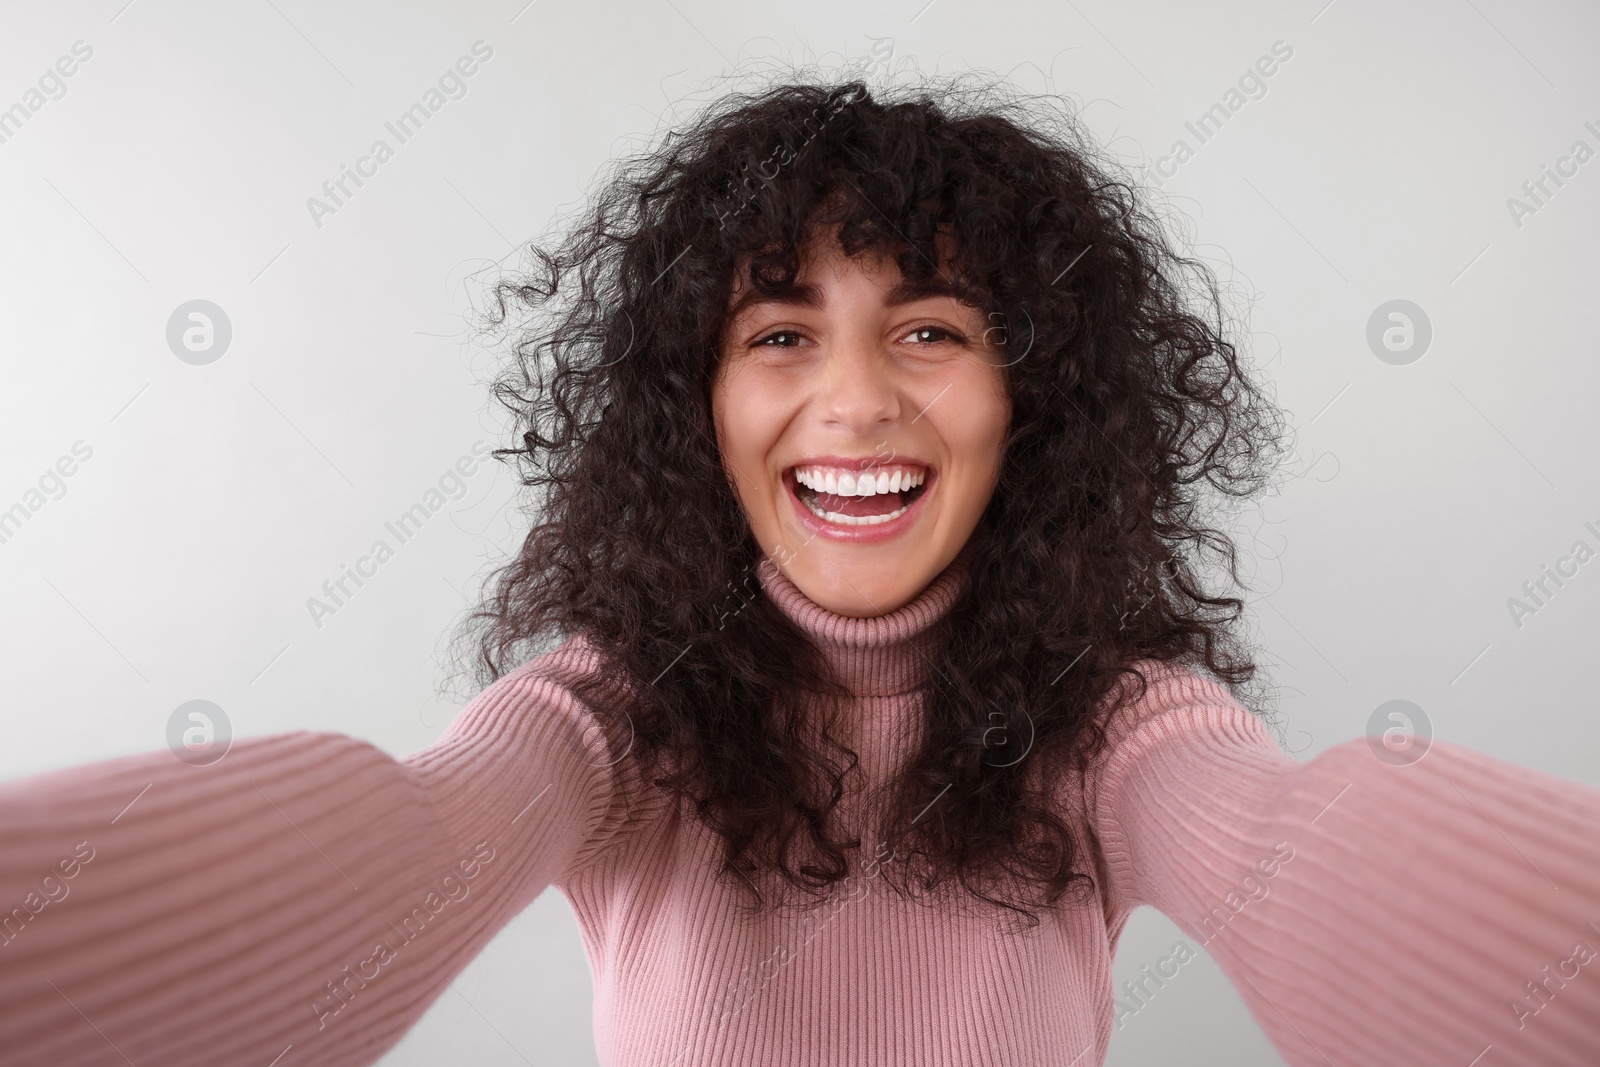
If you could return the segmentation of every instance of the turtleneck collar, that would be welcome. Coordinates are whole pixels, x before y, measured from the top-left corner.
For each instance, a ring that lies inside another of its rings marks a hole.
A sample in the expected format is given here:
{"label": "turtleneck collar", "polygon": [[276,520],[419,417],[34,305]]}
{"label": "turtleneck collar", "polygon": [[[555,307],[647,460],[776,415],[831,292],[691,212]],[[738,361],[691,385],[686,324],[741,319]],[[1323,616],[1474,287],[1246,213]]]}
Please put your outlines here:
{"label": "turtleneck collar", "polygon": [[932,627],[949,610],[961,589],[971,549],[964,547],[955,560],[909,603],[885,615],[861,618],[837,614],[815,603],[775,567],[759,568],[764,592],[820,649],[839,679],[858,696],[890,696],[915,691],[933,667]]}

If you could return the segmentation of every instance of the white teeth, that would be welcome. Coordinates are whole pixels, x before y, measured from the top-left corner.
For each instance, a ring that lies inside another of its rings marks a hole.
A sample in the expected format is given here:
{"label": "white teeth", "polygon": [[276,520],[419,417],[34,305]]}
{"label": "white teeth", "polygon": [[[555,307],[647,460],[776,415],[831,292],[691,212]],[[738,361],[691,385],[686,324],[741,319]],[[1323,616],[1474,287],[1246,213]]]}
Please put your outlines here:
{"label": "white teeth", "polygon": [[811,511],[828,522],[843,525],[875,525],[890,521],[902,515],[909,509],[909,505],[904,505],[891,512],[879,515],[863,516],[855,516],[823,510],[812,500],[803,501]]}
{"label": "white teeth", "polygon": [[[860,473],[823,467],[796,468],[792,471],[796,482],[816,492],[840,496],[867,497],[890,492],[901,492],[921,485],[926,481],[927,469],[911,470],[900,468]],[[910,505],[903,505],[885,514],[855,516],[823,509],[816,499],[801,495],[800,500],[815,514],[832,524],[852,526],[879,525],[893,520],[908,512]]]}
{"label": "white teeth", "polygon": [[927,473],[926,469],[914,471],[897,468],[892,471],[880,469],[876,472],[857,473],[821,467],[797,468],[792,471],[797,483],[813,490],[841,496],[869,497],[874,495],[908,490],[924,483]]}

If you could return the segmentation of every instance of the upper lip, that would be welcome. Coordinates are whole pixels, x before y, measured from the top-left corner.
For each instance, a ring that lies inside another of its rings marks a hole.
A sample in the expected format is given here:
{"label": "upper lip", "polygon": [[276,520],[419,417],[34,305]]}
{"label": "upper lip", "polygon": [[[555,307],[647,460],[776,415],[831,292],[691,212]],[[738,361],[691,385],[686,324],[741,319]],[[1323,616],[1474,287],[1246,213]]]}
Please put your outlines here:
{"label": "upper lip", "polygon": [[887,457],[877,455],[854,457],[835,455],[812,456],[796,461],[785,468],[786,472],[796,468],[815,467],[833,468],[855,472],[874,468],[901,467],[920,467],[930,471],[934,469],[933,464],[918,457],[892,451]]}

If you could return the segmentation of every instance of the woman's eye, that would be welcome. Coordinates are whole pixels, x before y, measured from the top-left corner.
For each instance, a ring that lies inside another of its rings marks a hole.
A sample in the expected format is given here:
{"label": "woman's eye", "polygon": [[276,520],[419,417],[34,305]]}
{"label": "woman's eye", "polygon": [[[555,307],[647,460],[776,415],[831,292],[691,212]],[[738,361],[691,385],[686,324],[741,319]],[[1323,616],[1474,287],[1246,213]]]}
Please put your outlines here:
{"label": "woman's eye", "polygon": [[933,344],[960,339],[954,332],[939,326],[927,325],[915,328],[904,336],[917,344]]}
{"label": "woman's eye", "polygon": [[797,347],[802,339],[800,334],[796,331],[790,330],[780,330],[767,335],[756,342],[757,346],[784,347]]}

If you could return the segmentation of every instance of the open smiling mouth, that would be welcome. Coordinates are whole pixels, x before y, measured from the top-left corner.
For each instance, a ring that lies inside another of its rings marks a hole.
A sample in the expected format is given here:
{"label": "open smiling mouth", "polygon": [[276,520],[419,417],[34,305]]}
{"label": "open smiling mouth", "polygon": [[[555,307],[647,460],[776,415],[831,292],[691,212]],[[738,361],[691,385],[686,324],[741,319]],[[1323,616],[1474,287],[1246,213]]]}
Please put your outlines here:
{"label": "open smiling mouth", "polygon": [[860,471],[831,466],[803,465],[790,468],[784,478],[794,496],[811,516],[832,527],[881,527],[905,517],[929,488],[933,475],[932,468],[911,464],[892,464]]}

